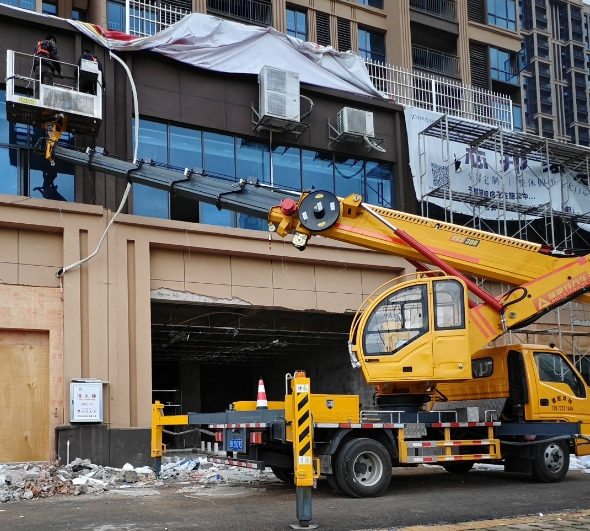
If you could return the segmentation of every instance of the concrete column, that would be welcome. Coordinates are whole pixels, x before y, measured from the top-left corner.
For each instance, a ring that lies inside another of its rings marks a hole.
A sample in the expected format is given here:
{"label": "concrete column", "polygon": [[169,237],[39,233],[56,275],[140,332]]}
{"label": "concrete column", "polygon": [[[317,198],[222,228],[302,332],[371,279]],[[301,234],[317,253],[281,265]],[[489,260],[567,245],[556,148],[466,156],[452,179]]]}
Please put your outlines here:
{"label": "concrete column", "polygon": [[285,0],[274,0],[273,5],[273,27],[280,32],[285,33],[286,31],[286,4]]}
{"label": "concrete column", "polygon": [[207,12],[207,4],[206,0],[192,0],[192,12],[195,13],[199,13],[206,14]]}
{"label": "concrete column", "polygon": [[351,21],[351,30],[350,28],[351,34],[351,50],[357,53],[358,53],[358,23],[355,21]]}
{"label": "concrete column", "polygon": [[337,17],[333,15],[330,15],[330,32],[331,46],[336,50],[338,50],[338,36],[337,21]]}
{"label": "concrete column", "polygon": [[412,54],[411,41],[409,0],[398,0],[394,2],[384,2],[384,10],[387,16],[388,26],[386,37],[386,62],[406,68],[412,68]]}
{"label": "concrete column", "polygon": [[457,50],[459,58],[461,78],[463,83],[467,84],[471,84],[470,60],[469,47],[469,40],[468,29],[469,23],[468,19],[467,6],[466,2],[457,2],[456,5],[457,17],[457,21],[459,24],[459,33],[457,45]]}
{"label": "concrete column", "polygon": [[[201,396],[200,373],[200,364],[195,362],[180,362],[181,396],[182,414],[201,411]],[[182,436],[184,447],[198,447],[200,444],[201,437],[199,432],[196,432]]]}
{"label": "concrete column", "polygon": [[307,26],[308,24],[307,31],[308,31],[307,40],[311,42],[317,42],[317,27],[316,10],[310,8],[307,12]]}
{"label": "concrete column", "polygon": [[72,0],[58,0],[57,10],[57,14],[59,17],[71,19],[72,15]]}

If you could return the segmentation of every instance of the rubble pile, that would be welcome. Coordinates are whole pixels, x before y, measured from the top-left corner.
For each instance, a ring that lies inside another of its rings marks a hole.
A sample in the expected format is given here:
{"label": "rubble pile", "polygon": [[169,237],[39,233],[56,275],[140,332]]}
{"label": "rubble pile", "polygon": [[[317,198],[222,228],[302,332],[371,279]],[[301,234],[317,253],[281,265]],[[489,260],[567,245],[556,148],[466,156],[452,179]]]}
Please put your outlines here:
{"label": "rubble pile", "polygon": [[51,497],[57,495],[104,494],[108,493],[131,494],[142,490],[145,495],[157,495],[158,491],[147,492],[143,487],[160,487],[175,484],[190,485],[209,488],[225,486],[249,486],[280,482],[269,469],[263,472],[209,463],[205,457],[193,456],[185,458],[176,457],[163,457],[160,479],[149,466],[135,467],[128,463],[120,469],[93,464],[88,460],[78,458],[66,466],[60,466],[48,463],[26,463],[6,465],[0,465],[0,503]]}

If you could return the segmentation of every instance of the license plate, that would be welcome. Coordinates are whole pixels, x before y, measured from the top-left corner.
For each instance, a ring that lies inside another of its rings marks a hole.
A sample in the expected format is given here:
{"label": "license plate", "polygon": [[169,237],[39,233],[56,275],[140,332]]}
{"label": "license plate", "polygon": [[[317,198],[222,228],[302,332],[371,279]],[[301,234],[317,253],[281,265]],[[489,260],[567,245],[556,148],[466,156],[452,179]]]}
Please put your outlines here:
{"label": "license plate", "polygon": [[241,451],[243,448],[243,441],[240,437],[240,439],[230,439],[229,444],[229,450],[232,451]]}

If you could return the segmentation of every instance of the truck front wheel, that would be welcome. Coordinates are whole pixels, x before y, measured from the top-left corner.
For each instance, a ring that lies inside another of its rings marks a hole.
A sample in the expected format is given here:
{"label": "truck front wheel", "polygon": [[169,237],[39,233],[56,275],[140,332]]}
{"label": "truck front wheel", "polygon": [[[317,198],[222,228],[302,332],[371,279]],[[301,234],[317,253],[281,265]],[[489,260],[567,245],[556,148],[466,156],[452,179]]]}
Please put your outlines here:
{"label": "truck front wheel", "polygon": [[294,484],[294,480],[293,471],[289,469],[276,467],[275,466],[271,466],[272,471],[279,480],[285,483],[290,484]]}
{"label": "truck front wheel", "polygon": [[334,473],[338,484],[344,492],[354,497],[379,497],[387,488],[391,479],[392,468],[391,457],[383,445],[376,441],[366,438],[348,441],[337,454]]}
{"label": "truck front wheel", "polygon": [[535,481],[549,483],[561,481],[568,472],[570,457],[569,446],[566,441],[561,440],[550,442],[543,442],[535,445],[534,452],[534,460],[532,470],[532,476]]}

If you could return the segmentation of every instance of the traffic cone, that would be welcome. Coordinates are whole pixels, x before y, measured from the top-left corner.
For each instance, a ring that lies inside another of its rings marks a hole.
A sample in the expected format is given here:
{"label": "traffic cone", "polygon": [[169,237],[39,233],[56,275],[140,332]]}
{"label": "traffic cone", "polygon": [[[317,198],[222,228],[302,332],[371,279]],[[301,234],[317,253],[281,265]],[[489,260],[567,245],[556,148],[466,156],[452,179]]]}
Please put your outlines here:
{"label": "traffic cone", "polygon": [[259,380],[257,397],[256,408],[258,410],[264,410],[268,409],[268,405],[264,383],[262,377],[260,377]]}

